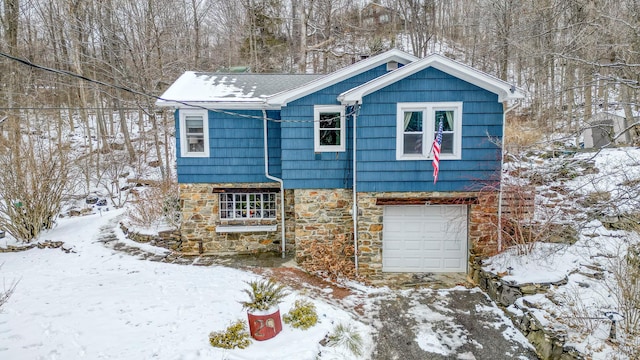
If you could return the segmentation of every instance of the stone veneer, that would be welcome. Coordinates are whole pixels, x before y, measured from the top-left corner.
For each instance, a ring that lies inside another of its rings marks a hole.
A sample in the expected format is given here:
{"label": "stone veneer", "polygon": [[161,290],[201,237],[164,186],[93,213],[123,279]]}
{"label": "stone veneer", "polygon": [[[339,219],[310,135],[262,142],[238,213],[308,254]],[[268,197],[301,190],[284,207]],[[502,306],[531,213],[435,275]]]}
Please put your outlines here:
{"label": "stone veneer", "polygon": [[[272,251],[277,252],[281,251],[281,229],[280,192],[276,192],[277,219],[245,220],[228,220],[219,218],[219,193],[218,189],[228,189],[232,188],[243,189],[258,189],[262,188],[279,189],[279,183],[249,183],[233,184],[180,184],[180,198],[183,218],[180,231],[182,236],[181,252],[191,255],[198,254],[214,254],[221,255]],[[286,249],[288,253],[294,250],[294,233],[295,225],[291,223],[293,216],[293,190],[285,190],[286,233]],[[216,233],[216,227],[223,225],[277,225],[277,230],[272,232],[250,232]]]}
{"label": "stone veneer", "polygon": [[[180,196],[183,212],[181,251],[186,254],[230,254],[271,251],[280,251],[280,195],[277,196],[277,220],[232,221],[219,219],[219,193],[213,189],[230,188],[277,188],[278,184],[270,183],[253,184],[180,184]],[[383,206],[376,203],[381,199],[394,199],[400,203],[406,199],[410,204],[412,200],[428,199],[435,204],[465,204],[469,206],[468,217],[468,234],[470,262],[497,253],[497,232],[495,227],[497,214],[497,197],[492,193],[462,192],[444,193],[422,192],[368,192],[358,194],[358,204],[359,274],[372,279],[380,278],[382,274],[382,258]],[[309,254],[308,243],[320,241],[353,240],[352,214],[352,191],[348,189],[297,189],[285,191],[287,252],[295,251],[296,260],[300,263]],[[278,230],[274,232],[228,233],[215,233],[218,225],[269,225],[278,224]]]}
{"label": "stone veneer", "polygon": [[[378,199],[408,199],[429,198],[440,203],[457,204],[464,203],[469,205],[469,218],[468,235],[470,254],[470,260],[495,254],[497,250],[496,233],[497,202],[495,194],[487,193],[458,192],[453,193],[407,192],[372,192],[358,194],[359,215],[358,219],[359,265],[359,274],[374,280],[382,276],[382,257],[383,205],[376,205]],[[333,241],[342,237],[353,239],[351,210],[352,206],[352,192],[348,189],[312,189],[310,190],[295,190],[295,224],[296,260],[299,262],[308,256],[307,244],[311,241]]]}
{"label": "stone veneer", "polygon": [[382,277],[382,252],[383,212],[384,206],[376,204],[379,199],[391,198],[396,199],[407,199],[430,198],[433,203],[456,204],[468,204],[469,208],[468,215],[468,235],[470,260],[480,257],[490,256],[497,252],[497,230],[495,226],[497,215],[497,199],[496,194],[490,193],[462,192],[443,193],[423,192],[371,192],[367,193],[358,193],[358,205],[359,209],[358,226],[359,252],[359,274],[371,279],[376,279]]}
{"label": "stone veneer", "polygon": [[296,252],[296,260],[299,264],[309,255],[308,246],[309,242],[332,242],[337,239],[353,239],[353,222],[351,213],[352,203],[352,191],[348,189],[294,189],[295,199],[295,230]]}

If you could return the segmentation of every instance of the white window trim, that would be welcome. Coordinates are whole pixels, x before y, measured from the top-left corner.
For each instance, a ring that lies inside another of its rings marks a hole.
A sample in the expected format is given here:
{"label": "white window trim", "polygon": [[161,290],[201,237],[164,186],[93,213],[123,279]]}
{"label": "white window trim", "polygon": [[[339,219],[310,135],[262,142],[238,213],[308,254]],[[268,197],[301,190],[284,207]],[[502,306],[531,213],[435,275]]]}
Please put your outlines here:
{"label": "white window trim", "polygon": [[[314,108],[314,152],[342,152],[346,151],[345,143],[346,141],[346,121],[345,117],[344,106],[338,105],[316,105]],[[340,145],[320,145],[320,114],[327,112],[339,112],[341,117],[340,126]]]}
{"label": "white window trim", "polygon": [[[454,110],[454,136],[453,153],[441,153],[440,160],[461,160],[462,126],[462,114],[463,102],[416,102],[414,103],[397,103],[396,142],[396,160],[430,160],[434,158],[431,152],[431,147],[436,134],[435,127],[435,111],[444,110]],[[404,111],[423,111],[423,148],[421,154],[404,154]]]}
{"label": "white window trim", "polygon": [[[209,137],[208,114],[208,110],[184,109],[179,109],[180,143],[181,143],[180,152],[181,157],[209,157],[210,152],[209,145]],[[202,116],[203,120],[204,152],[190,152],[188,149],[187,139],[186,116],[198,116]]]}

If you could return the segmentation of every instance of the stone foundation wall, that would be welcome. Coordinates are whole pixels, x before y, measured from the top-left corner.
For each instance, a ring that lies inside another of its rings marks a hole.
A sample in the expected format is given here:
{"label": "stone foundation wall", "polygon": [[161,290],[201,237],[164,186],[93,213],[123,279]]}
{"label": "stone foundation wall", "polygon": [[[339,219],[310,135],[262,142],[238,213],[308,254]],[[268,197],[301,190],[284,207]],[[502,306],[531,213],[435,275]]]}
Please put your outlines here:
{"label": "stone foundation wall", "polygon": [[[277,187],[274,183],[259,184],[180,184],[180,190],[183,213],[182,234],[182,251],[187,254],[223,254],[265,251],[280,251],[280,196],[277,196],[278,205],[278,219],[249,221],[231,221],[219,219],[219,194],[213,189],[226,188],[242,188]],[[359,274],[372,279],[382,277],[382,259],[383,205],[377,205],[378,199],[392,198],[409,200],[423,198],[433,199],[448,204],[465,204],[469,206],[468,246],[471,261],[495,254],[497,250],[497,230],[495,225],[497,216],[497,197],[492,193],[483,194],[468,192],[446,193],[414,192],[373,192],[358,194],[358,206]],[[295,251],[297,263],[309,256],[308,244],[312,242],[332,242],[336,240],[353,240],[352,205],[352,191],[348,189],[298,189],[285,191],[287,253]],[[216,226],[233,224],[252,225],[278,225],[277,232],[257,233],[215,233]]]}
{"label": "stone foundation wall", "polygon": [[497,253],[497,232],[495,227],[497,214],[497,197],[493,194],[483,194],[462,192],[452,193],[408,192],[372,192],[370,193],[358,193],[358,205],[359,209],[358,226],[359,254],[359,274],[372,279],[380,278],[382,274],[382,252],[383,212],[384,206],[376,204],[379,198],[410,199],[425,198],[442,199],[443,203],[457,204],[469,203],[469,227],[468,231],[469,249],[472,258],[479,256],[486,256]]}
{"label": "stone foundation wall", "polygon": [[[279,183],[246,183],[244,184],[180,184],[180,198],[183,218],[180,231],[182,235],[181,251],[186,254],[215,254],[220,255],[258,252],[281,251],[281,197],[278,191],[276,198],[277,219],[242,220],[235,220],[219,219],[219,189],[228,189],[232,188],[243,189],[263,188],[274,189],[279,189]],[[285,191],[285,204],[286,252],[294,252],[294,233],[295,225],[293,215],[293,191]],[[276,231],[270,232],[244,232],[216,233],[216,227],[227,225],[247,226],[256,225],[277,225]]]}
{"label": "stone foundation wall", "polygon": [[299,189],[294,191],[295,197],[295,230],[296,252],[296,262],[301,263],[308,255],[308,247],[311,242],[332,242],[339,238],[353,239],[353,223],[351,214],[352,202],[352,191],[348,189]]}

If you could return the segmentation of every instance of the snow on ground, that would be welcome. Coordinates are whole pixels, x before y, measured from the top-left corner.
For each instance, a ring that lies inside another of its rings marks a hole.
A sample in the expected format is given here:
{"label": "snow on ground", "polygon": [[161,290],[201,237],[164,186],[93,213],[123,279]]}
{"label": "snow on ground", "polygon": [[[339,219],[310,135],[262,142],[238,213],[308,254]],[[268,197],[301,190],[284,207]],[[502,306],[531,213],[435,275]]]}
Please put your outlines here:
{"label": "snow on ground", "polygon": [[[513,284],[556,283],[546,295],[540,294],[520,298],[516,303],[520,308],[527,307],[544,326],[554,328],[567,334],[567,344],[596,359],[609,359],[615,351],[607,340],[611,322],[604,319],[606,312],[619,310],[616,300],[616,283],[611,271],[618,260],[623,259],[629,245],[640,242],[640,238],[637,233],[607,229],[602,222],[604,218],[638,211],[639,198],[637,183],[640,179],[640,148],[612,148],[594,152],[578,153],[567,158],[536,159],[530,169],[552,169],[548,174],[543,175],[548,181],[536,188],[536,201],[539,208],[550,204],[550,199],[540,195],[549,193],[551,189],[562,188],[564,192],[555,193],[551,207],[558,214],[564,207],[569,210],[552,219],[577,228],[577,241],[573,244],[537,243],[530,253],[524,255],[512,248],[484,262],[485,270],[501,275],[504,280]],[[573,172],[568,178],[553,179],[561,167]],[[594,194],[605,194],[598,197],[604,201],[591,204],[582,200]],[[579,173],[586,162],[591,162],[595,170]],[[515,313],[521,311],[513,305],[509,310]],[[524,300],[534,307],[523,305]]]}
{"label": "snow on ground", "polygon": [[[421,349],[430,352],[443,355],[448,355],[455,354],[457,349],[461,347],[469,341],[468,334],[463,327],[458,325],[453,321],[453,317],[447,314],[452,312],[447,308],[447,304],[437,302],[430,305],[440,311],[432,310],[430,306],[414,301],[410,310],[409,314],[420,324],[416,332],[416,340]],[[443,322],[451,326],[445,331],[442,329],[437,329],[434,325],[439,322]]]}
{"label": "snow on ground", "polygon": [[[211,331],[224,330],[232,321],[247,318],[238,301],[244,300],[245,281],[257,278],[256,274],[219,266],[204,267],[179,265],[139,260],[126,254],[116,253],[97,241],[102,226],[114,226],[123,211],[111,211],[82,217],[59,219],[57,227],[40,238],[63,242],[74,251],[68,254],[59,249],[35,249],[21,252],[0,254],[0,276],[7,285],[13,280],[19,280],[14,294],[0,311],[0,359],[7,359],[179,359],[314,359],[321,349],[325,358],[342,357],[341,350],[320,348],[319,342],[339,323],[351,324],[359,331],[364,341],[364,358],[368,357],[373,346],[371,339],[372,328],[352,318],[350,314],[332,305],[312,298],[320,318],[319,324],[304,332],[283,324],[283,331],[273,339],[261,342],[255,341],[245,350],[225,350],[212,347],[207,340]],[[302,294],[294,292],[279,306],[283,315]]]}

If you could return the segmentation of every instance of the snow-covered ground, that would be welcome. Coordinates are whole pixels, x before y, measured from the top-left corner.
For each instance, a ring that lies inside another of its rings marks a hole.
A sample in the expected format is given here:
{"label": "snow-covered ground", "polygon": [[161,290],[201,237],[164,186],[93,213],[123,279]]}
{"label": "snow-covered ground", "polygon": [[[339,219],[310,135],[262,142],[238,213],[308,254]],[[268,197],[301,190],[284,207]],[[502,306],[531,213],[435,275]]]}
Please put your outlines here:
{"label": "snow-covered ground", "polygon": [[[351,324],[360,334],[364,341],[364,359],[371,353],[372,328],[354,319],[351,314],[317,299],[311,299],[318,311],[320,323],[304,332],[284,324],[282,333],[267,341],[255,341],[245,350],[225,350],[212,347],[208,341],[208,333],[223,330],[234,321],[247,317],[238,301],[246,299],[242,290],[248,286],[243,282],[257,278],[256,274],[219,266],[204,267],[178,265],[140,260],[127,254],[115,252],[97,241],[102,226],[113,228],[122,211],[111,211],[82,217],[59,219],[56,228],[42,235],[41,240],[63,241],[73,251],[67,254],[60,249],[34,249],[21,252],[0,254],[0,279],[6,287],[14,280],[19,281],[12,297],[0,310],[0,359],[173,359],[314,359],[321,349],[326,359],[341,354],[341,348],[321,348],[320,342],[338,323]],[[293,291],[280,306],[281,313],[286,313],[298,298],[306,297]],[[10,240],[0,238],[0,247],[5,247]],[[122,233],[116,232],[124,241]]]}
{"label": "snow-covered ground", "polygon": [[637,213],[640,208],[639,186],[640,180],[640,148],[608,148],[597,152],[576,153],[559,158],[544,159],[538,158],[530,161],[531,170],[537,173],[536,177],[546,180],[536,186],[536,215],[543,223],[551,217],[551,221],[573,227],[577,232],[577,241],[573,244],[538,243],[529,254],[522,254],[512,248],[485,262],[484,269],[502,275],[503,280],[516,284],[547,283],[561,283],[566,279],[566,285],[552,286],[549,292],[520,298],[516,303],[522,306],[525,300],[540,323],[566,334],[567,343],[593,359],[627,358],[616,349],[608,339],[611,322],[605,317],[612,312],[620,312],[620,294],[614,270],[621,264],[630,245],[640,242],[637,232],[605,228],[603,221],[615,221],[621,215]]}

